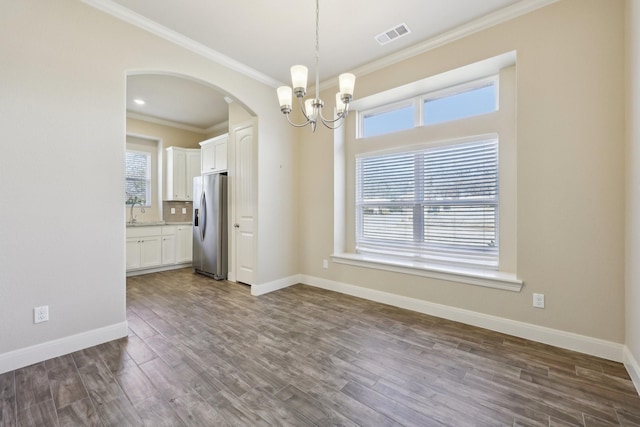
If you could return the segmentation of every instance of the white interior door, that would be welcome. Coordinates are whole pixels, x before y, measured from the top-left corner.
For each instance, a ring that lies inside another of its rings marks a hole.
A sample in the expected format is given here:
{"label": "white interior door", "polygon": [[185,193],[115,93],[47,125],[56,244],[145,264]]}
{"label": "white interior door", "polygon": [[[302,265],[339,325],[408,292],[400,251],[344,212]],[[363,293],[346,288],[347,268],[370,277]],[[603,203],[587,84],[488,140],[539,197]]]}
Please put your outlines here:
{"label": "white interior door", "polygon": [[255,221],[254,174],[253,126],[249,126],[234,129],[235,157],[234,202],[234,219],[232,223],[233,232],[235,267],[235,280],[247,284],[253,284],[255,280],[255,261],[254,257],[255,237]]}

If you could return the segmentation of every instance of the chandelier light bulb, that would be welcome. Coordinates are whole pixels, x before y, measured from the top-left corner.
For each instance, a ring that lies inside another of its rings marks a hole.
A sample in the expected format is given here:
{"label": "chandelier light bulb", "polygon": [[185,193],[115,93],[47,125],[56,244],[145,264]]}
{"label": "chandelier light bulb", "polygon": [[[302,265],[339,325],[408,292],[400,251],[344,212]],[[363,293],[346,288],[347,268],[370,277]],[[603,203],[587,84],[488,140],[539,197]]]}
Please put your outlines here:
{"label": "chandelier light bulb", "polygon": [[283,112],[286,110],[289,112],[291,111],[292,99],[292,88],[288,86],[282,86],[277,88],[277,93],[280,107]]}
{"label": "chandelier light bulb", "polygon": [[312,99],[307,99],[305,102],[305,113],[309,120],[314,121],[315,121],[316,117],[316,113],[314,105],[313,106],[314,100]]}
{"label": "chandelier light bulb", "polygon": [[353,96],[355,83],[355,75],[350,73],[344,73],[339,76],[339,81],[340,91],[344,96],[348,96],[350,100]]}
{"label": "chandelier light bulb", "polygon": [[308,73],[308,67],[301,65],[295,65],[291,67],[291,73],[292,85],[293,89],[297,97],[299,92],[302,92],[302,97],[306,93]]}

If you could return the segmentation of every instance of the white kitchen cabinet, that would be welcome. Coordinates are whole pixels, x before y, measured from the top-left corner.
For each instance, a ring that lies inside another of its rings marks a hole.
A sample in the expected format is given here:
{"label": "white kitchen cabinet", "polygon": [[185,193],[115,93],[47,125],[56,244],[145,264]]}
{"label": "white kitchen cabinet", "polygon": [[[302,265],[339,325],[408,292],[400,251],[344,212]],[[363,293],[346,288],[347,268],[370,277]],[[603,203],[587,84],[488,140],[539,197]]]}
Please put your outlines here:
{"label": "white kitchen cabinet", "polygon": [[167,147],[167,175],[166,179],[167,185],[166,196],[166,200],[193,200],[193,178],[200,175],[200,167],[201,163],[200,156],[201,150],[176,147]]}
{"label": "white kitchen cabinet", "polygon": [[140,268],[141,264],[140,243],[138,238],[126,238],[126,270],[128,271]]}
{"label": "white kitchen cabinet", "polygon": [[186,200],[193,200],[193,178],[201,175],[201,150],[195,149],[187,150],[186,157]]}
{"label": "white kitchen cabinet", "polygon": [[147,268],[154,267],[158,266],[162,264],[162,249],[161,240],[159,236],[152,237],[146,237],[142,239],[141,244],[141,268]]}
{"label": "white kitchen cabinet", "polygon": [[201,149],[201,174],[225,172],[227,171],[227,157],[228,133],[205,141],[200,143]]}
{"label": "white kitchen cabinet", "polygon": [[176,268],[181,268],[192,261],[192,226],[188,223],[178,225],[160,225],[127,227],[126,246],[126,267],[127,273],[138,274],[150,271],[158,271]]}
{"label": "white kitchen cabinet", "polygon": [[174,235],[170,235],[168,236],[162,236],[162,265],[172,265],[176,263],[176,240]]}
{"label": "white kitchen cabinet", "polygon": [[162,248],[160,236],[162,227],[158,226],[153,226],[149,227],[127,227],[126,246],[126,266],[127,270],[150,268],[160,266],[162,262]]}
{"label": "white kitchen cabinet", "polygon": [[141,269],[154,268],[162,265],[162,243],[161,239],[162,231],[162,226],[143,226],[139,227],[127,227],[126,232],[126,267],[127,271]]}
{"label": "white kitchen cabinet", "polygon": [[186,225],[182,226],[176,226],[176,263],[183,263],[192,261],[193,239],[193,227],[190,225]]}

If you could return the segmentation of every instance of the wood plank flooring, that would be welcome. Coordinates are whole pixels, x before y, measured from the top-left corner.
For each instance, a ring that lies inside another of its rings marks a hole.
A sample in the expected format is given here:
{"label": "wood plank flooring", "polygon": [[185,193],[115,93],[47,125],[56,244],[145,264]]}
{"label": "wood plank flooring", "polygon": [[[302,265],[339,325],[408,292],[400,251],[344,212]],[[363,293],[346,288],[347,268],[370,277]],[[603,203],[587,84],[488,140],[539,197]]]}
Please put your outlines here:
{"label": "wood plank flooring", "polygon": [[127,278],[127,314],[130,330],[128,337],[0,375],[0,426],[332,426],[640,426],[640,399],[623,365],[616,363],[437,318],[302,285],[298,285],[259,297],[251,297],[249,287],[227,282],[217,282],[185,269]]}

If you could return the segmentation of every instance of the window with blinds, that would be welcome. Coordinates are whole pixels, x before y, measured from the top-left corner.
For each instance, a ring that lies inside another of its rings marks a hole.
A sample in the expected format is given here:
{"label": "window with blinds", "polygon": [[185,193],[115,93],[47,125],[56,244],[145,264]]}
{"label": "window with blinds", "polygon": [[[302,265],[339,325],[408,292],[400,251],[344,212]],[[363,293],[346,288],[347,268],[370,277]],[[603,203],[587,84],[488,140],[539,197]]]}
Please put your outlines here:
{"label": "window with blinds", "polygon": [[356,248],[358,252],[436,262],[456,263],[494,269],[498,267],[498,139],[489,139],[384,155],[364,155],[356,158]]}
{"label": "window with blinds", "polygon": [[149,153],[132,151],[126,151],[125,160],[125,204],[131,204],[135,200],[141,201],[144,206],[150,206],[151,200],[151,156]]}

